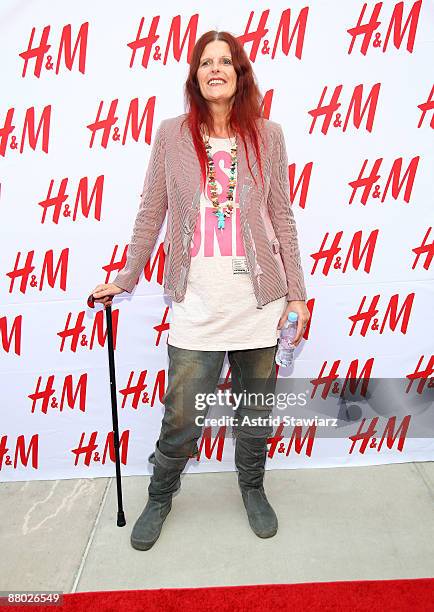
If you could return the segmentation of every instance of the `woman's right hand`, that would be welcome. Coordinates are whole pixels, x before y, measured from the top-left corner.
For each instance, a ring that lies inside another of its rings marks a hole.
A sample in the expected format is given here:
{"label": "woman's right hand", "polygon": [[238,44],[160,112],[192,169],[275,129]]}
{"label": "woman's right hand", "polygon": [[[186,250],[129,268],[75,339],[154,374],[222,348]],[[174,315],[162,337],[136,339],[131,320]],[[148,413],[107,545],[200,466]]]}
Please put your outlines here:
{"label": "woman's right hand", "polygon": [[93,295],[95,303],[103,303],[104,307],[110,306],[112,304],[112,300],[113,296],[121,293],[125,290],[112,283],[107,284],[98,284],[95,288],[91,293]]}

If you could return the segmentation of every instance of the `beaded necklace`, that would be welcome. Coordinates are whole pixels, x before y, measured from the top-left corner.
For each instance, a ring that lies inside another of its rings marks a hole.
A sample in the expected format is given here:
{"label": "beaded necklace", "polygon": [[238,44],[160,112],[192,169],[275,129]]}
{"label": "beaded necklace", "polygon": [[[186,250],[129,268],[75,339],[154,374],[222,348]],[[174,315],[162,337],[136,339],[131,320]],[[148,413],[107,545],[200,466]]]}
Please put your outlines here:
{"label": "beaded necklace", "polygon": [[210,189],[211,197],[211,201],[215,210],[214,213],[217,217],[217,228],[223,230],[225,225],[225,217],[229,217],[233,211],[233,194],[236,184],[235,173],[237,166],[237,149],[236,136],[233,144],[231,138],[231,158],[230,175],[227,196],[226,198],[228,203],[224,211],[218,200],[215,177],[215,166],[211,154],[210,155],[211,146],[208,139],[203,133],[203,138],[208,160],[208,182]]}

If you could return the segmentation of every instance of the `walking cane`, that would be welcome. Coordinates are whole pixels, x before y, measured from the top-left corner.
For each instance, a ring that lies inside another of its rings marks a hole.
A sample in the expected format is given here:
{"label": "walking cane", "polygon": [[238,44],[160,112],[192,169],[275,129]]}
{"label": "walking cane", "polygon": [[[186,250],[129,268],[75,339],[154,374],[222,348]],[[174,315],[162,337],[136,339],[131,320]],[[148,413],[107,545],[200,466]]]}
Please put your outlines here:
{"label": "walking cane", "polygon": [[[114,440],[117,490],[118,511],[117,516],[117,526],[122,527],[126,524],[122,501],[122,490],[120,464],[119,443],[119,433],[117,409],[116,386],[113,343],[112,322],[112,316],[111,305],[105,307],[107,328],[109,368],[110,376],[111,403],[112,411],[112,420]],[[94,308],[94,301],[95,299],[91,293],[87,300],[87,304],[90,308]]]}

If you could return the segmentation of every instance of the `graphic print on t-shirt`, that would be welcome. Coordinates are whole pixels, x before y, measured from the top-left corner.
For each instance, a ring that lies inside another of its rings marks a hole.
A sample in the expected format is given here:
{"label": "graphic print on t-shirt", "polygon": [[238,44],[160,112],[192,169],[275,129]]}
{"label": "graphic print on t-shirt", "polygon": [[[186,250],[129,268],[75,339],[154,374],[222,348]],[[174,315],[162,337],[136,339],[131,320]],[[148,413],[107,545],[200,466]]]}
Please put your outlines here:
{"label": "graphic print on t-shirt", "polygon": [[[240,212],[238,198],[238,185],[236,184],[233,193],[234,197],[232,215],[225,217],[225,225],[223,229],[217,228],[218,218],[211,200],[211,190],[207,181],[205,195],[201,194],[200,208],[191,244],[191,257],[193,258],[199,255],[203,257],[246,257],[240,229]],[[212,146],[211,155],[214,162],[216,189],[219,203],[225,210],[227,202],[231,161],[231,154],[225,141],[225,149],[221,148],[222,139],[211,139],[210,143]],[[235,171],[235,180],[238,175]]]}

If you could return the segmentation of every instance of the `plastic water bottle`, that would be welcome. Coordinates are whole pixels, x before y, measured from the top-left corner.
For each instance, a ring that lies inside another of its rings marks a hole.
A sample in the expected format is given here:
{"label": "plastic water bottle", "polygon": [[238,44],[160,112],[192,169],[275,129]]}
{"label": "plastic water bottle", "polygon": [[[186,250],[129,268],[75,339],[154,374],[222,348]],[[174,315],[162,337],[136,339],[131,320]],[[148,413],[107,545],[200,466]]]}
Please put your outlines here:
{"label": "plastic water bottle", "polygon": [[288,313],[287,320],[280,332],[280,336],[278,342],[278,348],[276,354],[275,361],[279,366],[286,367],[292,365],[294,357],[294,351],[295,347],[292,343],[296,335],[297,328],[298,314],[292,311]]}

